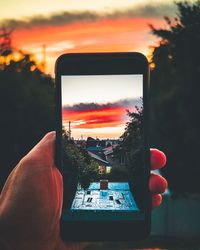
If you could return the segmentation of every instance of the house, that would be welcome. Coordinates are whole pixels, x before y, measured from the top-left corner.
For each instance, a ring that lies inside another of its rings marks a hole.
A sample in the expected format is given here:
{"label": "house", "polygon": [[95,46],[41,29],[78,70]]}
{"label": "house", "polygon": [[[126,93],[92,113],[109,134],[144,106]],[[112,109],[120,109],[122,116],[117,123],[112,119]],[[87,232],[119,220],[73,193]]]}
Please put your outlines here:
{"label": "house", "polygon": [[88,153],[91,157],[94,160],[98,163],[99,167],[99,173],[101,174],[106,173],[110,173],[111,169],[111,166],[109,162],[105,160],[100,156],[92,152],[88,151]]}

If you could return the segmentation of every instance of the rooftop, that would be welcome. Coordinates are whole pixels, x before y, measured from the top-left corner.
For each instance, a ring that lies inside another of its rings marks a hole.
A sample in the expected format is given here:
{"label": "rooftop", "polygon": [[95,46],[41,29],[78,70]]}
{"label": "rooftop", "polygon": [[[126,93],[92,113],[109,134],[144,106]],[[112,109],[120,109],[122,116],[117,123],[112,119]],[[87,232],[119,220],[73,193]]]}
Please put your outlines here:
{"label": "rooftop", "polygon": [[108,185],[108,189],[106,190],[100,190],[100,183],[98,182],[93,182],[93,184],[92,182],[87,190],[79,189],[77,191],[71,207],[72,212],[73,211],[81,210],[106,211],[113,211],[118,212],[116,211],[128,212],[139,211],[139,210],[134,199],[132,194],[130,190],[128,182],[109,182]]}

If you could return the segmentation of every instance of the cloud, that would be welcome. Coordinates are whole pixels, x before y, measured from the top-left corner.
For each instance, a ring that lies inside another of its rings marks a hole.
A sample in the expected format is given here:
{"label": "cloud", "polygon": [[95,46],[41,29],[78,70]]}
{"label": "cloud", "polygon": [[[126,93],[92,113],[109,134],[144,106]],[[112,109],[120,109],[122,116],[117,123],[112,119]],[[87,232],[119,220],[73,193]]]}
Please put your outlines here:
{"label": "cloud", "polygon": [[129,18],[138,17],[136,18],[142,17],[147,18],[152,17],[157,18],[161,18],[165,16],[169,16],[170,17],[176,14],[176,5],[172,3],[167,3],[169,4],[164,3],[162,4],[156,4],[138,5],[135,7],[128,9],[125,11],[116,11],[108,16],[116,18]]}
{"label": "cloud", "polygon": [[101,13],[88,11],[70,12],[67,11],[58,13],[53,13],[48,16],[41,15],[33,16],[29,18],[21,19],[8,19],[1,21],[0,26],[4,25],[9,28],[30,28],[36,26],[55,26],[73,23],[78,22],[91,22],[106,19],[135,18],[133,17],[146,18],[152,17],[156,18],[160,18],[166,16],[174,16],[177,10],[176,5],[172,3],[167,4],[165,3],[158,5],[159,4],[138,5],[133,7],[126,10],[116,11],[108,13],[108,12]]}
{"label": "cloud", "polygon": [[62,113],[62,118],[64,123],[66,123],[66,121],[71,121],[72,128],[95,128],[110,127],[117,126],[121,125],[124,120],[124,116],[127,114],[126,109],[125,109],[121,107],[101,107],[101,109],[91,109],[93,110],[85,109],[80,111],[76,110],[68,110],[64,109]]}
{"label": "cloud", "polygon": [[7,19],[2,21],[1,24],[11,28],[28,28],[36,26],[44,26],[46,25],[51,26],[55,26],[77,22],[89,22],[98,20],[100,17],[98,14],[87,11],[77,12],[70,12],[64,11],[66,12],[55,13],[57,14],[52,14],[48,16],[40,15],[33,16],[29,18],[19,19]]}
{"label": "cloud", "polygon": [[141,106],[141,100],[139,99],[124,99],[115,102],[109,103],[111,102],[101,104],[92,102],[90,103],[81,103],[75,104],[71,106],[69,105],[65,105],[63,108],[63,112],[64,110],[71,111],[85,111],[98,110],[102,110],[116,107],[120,107],[127,108],[137,106]]}
{"label": "cloud", "polygon": [[79,128],[89,129],[98,128],[113,127],[120,126],[123,124],[125,124],[128,119],[127,110],[134,111],[136,106],[141,106],[142,100],[138,99],[127,99],[123,100],[120,100],[116,102],[110,103],[101,104],[97,103],[82,103],[76,104],[72,106],[64,106],[62,110],[62,118],[64,123],[71,121],[72,125],[72,128]]}

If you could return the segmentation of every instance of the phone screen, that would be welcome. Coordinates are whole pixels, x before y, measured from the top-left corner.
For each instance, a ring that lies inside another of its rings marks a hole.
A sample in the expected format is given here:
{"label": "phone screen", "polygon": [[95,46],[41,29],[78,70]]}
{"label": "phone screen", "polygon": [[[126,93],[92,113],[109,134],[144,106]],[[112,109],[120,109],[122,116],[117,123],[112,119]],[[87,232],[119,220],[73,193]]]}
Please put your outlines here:
{"label": "phone screen", "polygon": [[144,145],[143,122],[143,74],[121,74],[119,75],[61,75],[62,126],[62,163],[64,191],[63,209],[62,216],[65,221],[127,221],[144,219]]}

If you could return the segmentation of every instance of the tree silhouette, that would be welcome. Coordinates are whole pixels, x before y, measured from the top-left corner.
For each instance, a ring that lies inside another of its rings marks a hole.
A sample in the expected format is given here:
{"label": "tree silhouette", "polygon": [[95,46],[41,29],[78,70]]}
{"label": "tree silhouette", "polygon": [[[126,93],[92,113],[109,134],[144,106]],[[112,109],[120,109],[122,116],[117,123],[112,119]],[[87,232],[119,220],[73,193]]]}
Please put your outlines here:
{"label": "tree silhouette", "polygon": [[9,173],[15,165],[43,136],[46,132],[54,129],[54,84],[53,80],[50,76],[46,75],[37,68],[36,62],[32,59],[30,55],[24,54],[22,52],[21,57],[18,61],[10,60],[0,70],[0,112],[1,116],[0,129],[0,177],[0,189],[3,185],[5,180]]}
{"label": "tree silhouette", "polygon": [[120,145],[121,148],[125,155],[126,155],[125,160],[126,164],[128,165],[130,169],[134,169],[138,167],[137,164],[138,166],[137,160],[139,161],[141,160],[137,157],[139,150],[140,152],[144,144],[143,143],[143,138],[142,134],[143,126],[142,120],[143,122],[143,109],[136,106],[136,111],[134,112],[127,111],[127,115],[128,115],[130,119],[129,122],[127,122],[125,130],[121,137],[122,141]]}
{"label": "tree silhouette", "polygon": [[152,56],[153,67],[151,80],[152,112],[153,121],[152,132],[152,145],[162,149],[166,152],[168,159],[167,167],[164,171],[169,181],[169,185],[173,191],[177,193],[192,192],[200,192],[200,187],[199,183],[200,175],[199,153],[200,145],[200,133],[199,104],[200,82],[200,24],[200,0],[192,4],[187,2],[181,3],[176,3],[178,9],[178,13],[176,18],[172,20],[166,17],[167,29],[157,29],[151,25],[152,33],[160,38],[159,46],[154,49]]}
{"label": "tree silhouette", "polygon": [[111,170],[111,174],[110,178],[116,179],[116,175],[121,175],[121,178],[129,182],[131,190],[134,194],[134,199],[135,197],[137,203],[142,210],[143,206],[143,196],[140,194],[144,193],[143,187],[144,179],[144,174],[143,170],[144,162],[144,147],[143,124],[144,126],[143,119],[143,108],[136,106],[134,112],[127,111],[127,115],[129,116],[129,120],[126,124],[125,130],[121,137],[122,141],[121,141],[119,146],[114,149],[114,157],[119,159],[123,159],[124,164],[121,171],[119,168],[114,170],[114,174]]}
{"label": "tree silhouette", "polygon": [[83,188],[88,188],[90,183],[93,181],[98,180],[98,164],[92,160],[92,159],[86,150],[82,147],[77,145],[74,140],[70,138],[65,130],[63,132],[62,145],[63,151],[62,156],[63,154],[63,166],[64,172],[68,173],[67,174],[67,178],[69,179],[75,177],[76,181],[80,183]]}
{"label": "tree silhouette", "polygon": [[70,208],[76,192],[78,183],[81,184],[81,188],[87,189],[92,181],[98,181],[99,179],[98,168],[98,164],[90,157],[88,153],[84,148],[80,147],[75,143],[73,139],[70,138],[68,133],[63,129],[62,146],[63,173],[64,193],[64,206]]}

